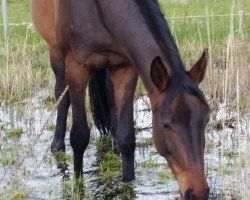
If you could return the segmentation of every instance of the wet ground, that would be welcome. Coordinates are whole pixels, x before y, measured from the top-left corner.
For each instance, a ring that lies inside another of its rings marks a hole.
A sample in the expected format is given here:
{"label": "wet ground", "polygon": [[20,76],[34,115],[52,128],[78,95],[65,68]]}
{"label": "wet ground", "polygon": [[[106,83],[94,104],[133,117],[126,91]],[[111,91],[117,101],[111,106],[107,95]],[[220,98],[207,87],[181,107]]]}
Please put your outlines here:
{"label": "wet ground", "polygon": [[[51,109],[41,101],[47,96],[47,92],[43,91],[33,99],[22,102],[9,106],[3,103],[0,105],[0,128],[1,132],[0,137],[0,192],[4,191],[2,189],[10,179],[15,180],[22,186],[21,191],[25,189],[28,193],[28,199],[64,199],[65,190],[64,175],[72,176],[72,151],[69,142],[69,133],[66,137],[66,145],[68,160],[67,162],[68,166],[63,176],[62,170],[58,165],[57,161],[51,154],[49,150],[50,145],[53,135],[53,125],[55,122],[55,114],[46,122],[51,111]],[[218,130],[212,122],[208,127],[206,132],[206,153],[205,158],[207,179],[211,188],[211,199],[242,199],[246,198],[246,165],[245,154],[247,146],[247,138],[249,121],[241,117],[240,123]],[[136,149],[136,179],[131,186],[136,199],[176,199],[178,196],[178,187],[169,170],[164,159],[157,154],[153,145],[151,145],[151,115],[149,103],[147,97],[141,97],[135,103],[135,122],[137,130],[141,130],[136,135],[138,145]],[[92,126],[91,133],[91,141],[84,156],[84,184],[88,199],[105,199],[100,192],[103,186],[99,183],[97,175],[98,167],[96,160],[97,153],[95,142],[99,135],[98,131]],[[25,158],[20,170],[17,173],[15,164],[23,157]],[[17,127],[22,130],[22,134],[17,136],[10,131]],[[219,113],[214,117],[214,121],[219,121],[223,114]],[[72,191],[71,186],[67,186],[66,190]],[[45,129],[41,132],[45,123],[48,123]],[[119,185],[119,179],[113,183]],[[27,154],[23,152],[27,149],[30,149]],[[220,110],[224,113],[223,106]],[[1,193],[2,197],[6,194]]]}

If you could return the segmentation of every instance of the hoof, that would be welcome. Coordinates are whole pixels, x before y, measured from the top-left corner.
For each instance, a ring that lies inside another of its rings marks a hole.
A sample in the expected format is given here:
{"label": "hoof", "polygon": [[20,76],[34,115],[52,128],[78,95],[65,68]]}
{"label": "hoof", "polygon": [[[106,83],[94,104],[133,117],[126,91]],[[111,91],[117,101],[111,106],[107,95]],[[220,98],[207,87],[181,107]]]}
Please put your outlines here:
{"label": "hoof", "polygon": [[130,176],[132,177],[123,177],[123,182],[130,182],[134,180],[135,180],[135,176]]}
{"label": "hoof", "polygon": [[135,179],[122,178],[122,181],[125,183],[131,182],[135,180]]}

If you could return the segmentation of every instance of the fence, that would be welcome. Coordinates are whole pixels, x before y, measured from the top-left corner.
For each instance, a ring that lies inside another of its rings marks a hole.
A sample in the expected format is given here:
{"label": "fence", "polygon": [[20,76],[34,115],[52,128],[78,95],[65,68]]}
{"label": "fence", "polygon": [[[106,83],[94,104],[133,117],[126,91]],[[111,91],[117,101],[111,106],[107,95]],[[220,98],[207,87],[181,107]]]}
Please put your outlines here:
{"label": "fence", "polygon": [[2,0],[2,7],[3,19],[4,33],[5,45],[6,47],[7,35],[8,24],[7,13],[7,5],[6,0]]}
{"label": "fence", "polygon": [[[240,13],[228,14],[224,14],[210,15],[204,14],[206,15],[190,15],[180,16],[176,16],[166,17],[166,19],[186,19],[199,18],[216,17],[225,17],[236,16],[240,16],[244,15],[245,16],[249,16],[250,14],[250,13],[244,13],[241,11],[238,12]],[[24,22],[20,23],[9,23],[8,26],[32,26],[32,23],[30,22]],[[0,24],[0,26],[2,26],[5,24]]]}

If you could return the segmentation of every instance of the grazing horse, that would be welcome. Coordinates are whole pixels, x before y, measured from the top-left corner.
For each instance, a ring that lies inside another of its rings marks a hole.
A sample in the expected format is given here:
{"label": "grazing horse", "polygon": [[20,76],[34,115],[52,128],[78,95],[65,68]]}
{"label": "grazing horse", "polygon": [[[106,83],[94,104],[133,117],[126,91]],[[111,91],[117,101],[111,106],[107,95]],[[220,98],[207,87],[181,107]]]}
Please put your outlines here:
{"label": "grazing horse", "polygon": [[186,200],[207,200],[209,195],[209,189],[204,172],[204,151],[205,143],[204,130],[209,117],[209,108],[198,86],[204,76],[207,63],[207,50],[190,70],[186,71],[167,23],[156,0],[38,0],[31,0],[31,8],[34,25],[40,34],[48,44],[51,63],[56,79],[55,94],[57,99],[67,84],[70,90],[63,99],[58,108],[57,121],[54,139],[51,147],[53,152],[65,150],[64,140],[67,114],[70,103],[72,105],[73,121],[70,133],[70,140],[74,155],[74,170],[77,177],[82,176],[83,158],[84,152],[89,142],[90,132],[86,118],[85,99],[86,89],[89,83],[90,95],[94,119],[98,128],[103,133],[112,132],[121,155],[123,180],[131,180],[135,179],[134,164],[135,136],[133,117],[133,101],[138,75],[140,75],[150,99],[153,116],[153,139],[157,150],[167,161],[178,182],[182,198]]}

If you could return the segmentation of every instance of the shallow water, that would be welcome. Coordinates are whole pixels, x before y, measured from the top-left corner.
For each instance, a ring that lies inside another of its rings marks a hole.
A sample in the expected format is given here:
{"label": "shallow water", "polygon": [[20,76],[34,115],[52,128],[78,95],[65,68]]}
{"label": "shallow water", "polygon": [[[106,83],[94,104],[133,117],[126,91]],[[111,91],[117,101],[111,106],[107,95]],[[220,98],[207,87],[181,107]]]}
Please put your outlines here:
{"label": "shallow water", "polygon": [[[63,175],[57,165],[56,159],[52,156],[49,150],[50,144],[53,136],[53,132],[47,128],[42,132],[41,136],[35,145],[33,145],[34,141],[38,138],[42,128],[50,113],[51,109],[46,108],[41,102],[47,95],[45,90],[30,101],[9,106],[3,103],[0,105],[0,146],[1,150],[0,161],[0,191],[13,176],[14,165],[3,166],[4,161],[11,159],[15,161],[25,156],[23,165],[16,175],[15,180],[17,180],[28,189],[29,195],[28,199],[63,199]],[[241,120],[240,128],[236,129],[226,128],[222,130],[215,130],[212,125],[208,126],[206,137],[207,143],[205,159],[207,176],[209,184],[211,188],[211,199],[232,199],[234,194],[237,199],[244,199],[246,187],[245,181],[244,154],[247,143],[247,131],[248,121]],[[136,158],[136,179],[133,184],[136,195],[136,199],[175,199],[179,197],[178,192],[178,186],[176,182],[173,178],[162,179],[160,174],[168,170],[163,166],[151,168],[146,168],[141,164],[151,160],[157,163],[167,163],[164,159],[155,153],[155,148],[151,145],[144,147],[137,147],[135,152]],[[91,141],[84,155],[84,183],[90,199],[96,198],[94,195],[100,186],[96,184],[97,179],[96,174],[98,168],[96,165],[96,149],[94,142],[99,135],[94,126],[91,130]],[[152,118],[148,98],[142,97],[135,101],[135,126],[138,128],[148,128],[136,134],[137,142],[142,142],[151,137],[151,120]],[[8,131],[16,127],[23,129],[23,133],[19,139],[8,138]],[[69,133],[66,136],[66,143],[67,155],[72,155],[72,151],[69,143]],[[68,167],[65,174],[72,174],[73,170],[71,162],[68,162]],[[33,146],[27,155],[22,154],[29,144]],[[55,123],[55,113],[47,124],[50,125]],[[30,173],[27,179],[23,178]]]}

